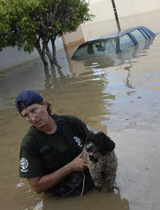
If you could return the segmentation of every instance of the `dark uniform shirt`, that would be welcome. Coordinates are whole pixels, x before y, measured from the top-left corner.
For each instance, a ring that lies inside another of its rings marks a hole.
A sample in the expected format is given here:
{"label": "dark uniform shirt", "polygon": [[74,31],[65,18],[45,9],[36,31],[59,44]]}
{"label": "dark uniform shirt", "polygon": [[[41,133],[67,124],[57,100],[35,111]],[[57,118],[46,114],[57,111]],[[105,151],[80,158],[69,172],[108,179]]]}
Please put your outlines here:
{"label": "dark uniform shirt", "polygon": [[[42,159],[42,155],[40,154],[38,146],[35,140],[30,131],[28,131],[28,132],[25,136],[22,141],[20,152],[20,177],[27,178],[36,177],[40,177],[46,174],[45,170],[44,169],[44,164]],[[53,152],[54,161],[61,167],[73,160],[73,156],[68,144],[68,143],[60,131],[57,128],[57,130],[54,134],[48,135],[50,134],[43,134],[43,136]],[[79,147],[83,147],[84,142],[86,138],[87,133],[91,132],[90,131],[84,122],[79,119],[76,117],[68,115],[64,115],[60,116],[65,120],[65,123],[69,126],[73,133],[75,142],[78,146]]]}

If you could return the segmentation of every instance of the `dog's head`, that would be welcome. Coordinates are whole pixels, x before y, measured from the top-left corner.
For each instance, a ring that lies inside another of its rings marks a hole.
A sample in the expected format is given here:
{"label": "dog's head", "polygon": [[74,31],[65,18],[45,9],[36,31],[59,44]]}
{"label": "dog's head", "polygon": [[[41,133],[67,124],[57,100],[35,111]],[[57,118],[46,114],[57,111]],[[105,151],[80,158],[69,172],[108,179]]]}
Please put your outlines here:
{"label": "dog's head", "polygon": [[98,132],[96,133],[90,133],[87,138],[86,141],[86,149],[89,153],[93,153],[94,154],[95,152],[99,152],[100,154],[104,156],[105,155],[109,152],[113,151],[115,147],[115,143],[104,133],[102,132]]}

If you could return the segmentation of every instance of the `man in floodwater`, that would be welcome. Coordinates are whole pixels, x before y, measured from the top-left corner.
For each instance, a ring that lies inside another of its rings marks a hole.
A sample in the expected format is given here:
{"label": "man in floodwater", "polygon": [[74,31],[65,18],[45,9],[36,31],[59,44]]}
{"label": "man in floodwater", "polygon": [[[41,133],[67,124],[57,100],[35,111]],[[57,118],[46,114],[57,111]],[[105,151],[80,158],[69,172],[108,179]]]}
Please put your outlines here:
{"label": "man in floodwater", "polygon": [[94,185],[85,162],[81,157],[81,153],[86,136],[90,131],[84,122],[74,116],[68,115],[51,115],[51,105],[46,101],[43,98],[38,92],[31,90],[24,90],[16,97],[16,108],[23,118],[32,125],[22,141],[20,151],[20,177],[27,178],[30,185],[33,190],[38,193],[44,192],[50,195],[63,196],[69,196],[82,195],[93,188]]}

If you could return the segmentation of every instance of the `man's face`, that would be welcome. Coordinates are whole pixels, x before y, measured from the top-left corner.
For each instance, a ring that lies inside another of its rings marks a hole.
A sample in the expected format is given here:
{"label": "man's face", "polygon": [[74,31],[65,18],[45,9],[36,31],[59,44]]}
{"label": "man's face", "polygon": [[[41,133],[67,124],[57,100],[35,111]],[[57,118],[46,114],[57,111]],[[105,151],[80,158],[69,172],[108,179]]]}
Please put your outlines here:
{"label": "man's face", "polygon": [[45,101],[44,100],[42,104],[34,104],[27,107],[23,110],[22,110],[21,114],[25,120],[29,122],[30,124],[35,126],[36,128],[40,130],[46,126],[48,125],[49,121],[49,115],[47,111],[47,102]]}

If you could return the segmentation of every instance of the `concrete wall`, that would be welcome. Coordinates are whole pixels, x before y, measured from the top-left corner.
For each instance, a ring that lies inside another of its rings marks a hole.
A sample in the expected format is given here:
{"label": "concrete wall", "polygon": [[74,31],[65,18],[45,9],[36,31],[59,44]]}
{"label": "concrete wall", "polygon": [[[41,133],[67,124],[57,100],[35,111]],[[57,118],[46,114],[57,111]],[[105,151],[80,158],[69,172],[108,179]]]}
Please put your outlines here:
{"label": "concrete wall", "polygon": [[67,33],[63,36],[62,37],[63,42],[65,46],[70,47],[72,47],[83,42],[84,42],[82,27],[81,25],[77,28],[76,32],[68,33]]}
{"label": "concrete wall", "polygon": [[0,69],[1,71],[6,69],[13,68],[11,67],[16,66],[32,60],[37,58],[38,56],[38,54],[36,50],[30,54],[27,53],[22,50],[23,51],[18,51],[17,47],[9,47],[7,48],[6,48],[2,51],[0,53]]}
{"label": "concrete wall", "polygon": [[[118,13],[119,17],[123,17],[135,15],[136,14],[140,14],[153,11],[158,10],[160,9],[160,0],[114,0]],[[96,22],[113,19],[114,17],[113,9],[112,5],[111,0],[88,0],[89,5],[90,9],[90,13],[94,14],[96,17],[94,18],[94,22]],[[91,23],[87,21],[86,25]]]}
{"label": "concrete wall", "polygon": [[[147,27],[156,32],[160,32],[156,30],[160,27],[158,26],[159,20],[158,22],[159,18],[157,18],[157,20],[154,25],[153,24],[153,23],[156,19],[157,13],[159,13],[160,11],[160,0],[133,0],[135,1],[127,0],[114,0],[116,6],[120,24],[122,30],[133,27],[139,25],[143,25]],[[86,41],[93,38],[97,37],[101,35],[105,35],[118,32],[117,27],[117,26],[114,15],[113,8],[112,3],[111,5],[111,0],[89,0],[90,6],[91,9],[90,12],[97,16],[91,21],[93,22],[86,22],[88,23],[82,25],[82,29],[85,42]],[[155,25],[156,23],[157,27],[157,28],[153,26]],[[153,17],[155,19],[153,22]]]}
{"label": "concrete wall", "polygon": [[[0,71],[2,71],[24,63],[26,63],[33,60],[40,57],[36,49],[30,54],[23,51],[24,50],[18,51],[17,47],[9,47],[0,52]],[[62,49],[63,49],[63,43],[61,38],[57,38],[56,41],[56,46],[57,50]]]}

